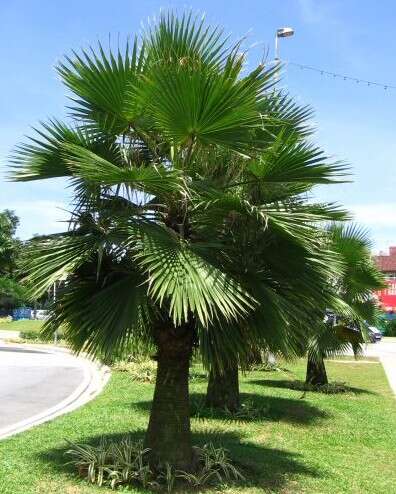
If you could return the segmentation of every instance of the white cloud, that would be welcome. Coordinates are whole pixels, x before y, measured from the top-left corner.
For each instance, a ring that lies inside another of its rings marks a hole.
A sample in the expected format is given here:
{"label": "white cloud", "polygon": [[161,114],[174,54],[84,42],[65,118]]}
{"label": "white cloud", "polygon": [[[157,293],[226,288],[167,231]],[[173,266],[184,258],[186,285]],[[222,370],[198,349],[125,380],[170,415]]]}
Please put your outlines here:
{"label": "white cloud", "polygon": [[354,215],[355,221],[362,224],[372,227],[395,228],[395,237],[396,235],[396,202],[387,202],[382,203],[366,204],[349,206],[349,208]]}
{"label": "white cloud", "polygon": [[323,11],[319,6],[317,0],[297,0],[300,8],[302,20],[307,23],[314,23],[321,22],[324,16]]}
{"label": "white cloud", "polygon": [[356,204],[348,207],[348,209],[353,213],[354,221],[367,228],[373,241],[373,250],[377,253],[381,251],[387,252],[389,247],[396,245],[396,202],[378,202],[380,203],[364,204]]}
{"label": "white cloud", "polygon": [[66,203],[58,201],[46,200],[17,201],[9,201],[5,204],[0,203],[0,210],[7,209],[14,210],[17,215],[20,219],[20,223],[17,234],[21,239],[26,239],[30,238],[35,234],[48,234],[63,231],[68,228],[65,222],[71,215],[66,211],[70,209]]}

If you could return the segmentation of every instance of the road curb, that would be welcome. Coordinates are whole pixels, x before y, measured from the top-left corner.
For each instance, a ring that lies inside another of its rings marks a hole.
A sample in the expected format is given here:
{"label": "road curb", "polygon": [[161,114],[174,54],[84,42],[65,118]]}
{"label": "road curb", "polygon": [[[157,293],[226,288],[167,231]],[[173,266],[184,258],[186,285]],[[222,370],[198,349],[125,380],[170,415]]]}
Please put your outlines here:
{"label": "road curb", "polygon": [[[103,389],[110,377],[110,370],[107,366],[83,356],[74,356],[74,357],[80,364],[84,373],[84,377],[82,383],[66,398],[56,405],[40,413],[9,426],[0,430],[0,440],[4,439],[29,429],[37,425],[50,421],[57,417],[75,410],[95,398]],[[17,345],[32,351],[44,351],[50,354],[67,353],[73,356],[70,351],[64,348],[50,347],[47,345]]]}

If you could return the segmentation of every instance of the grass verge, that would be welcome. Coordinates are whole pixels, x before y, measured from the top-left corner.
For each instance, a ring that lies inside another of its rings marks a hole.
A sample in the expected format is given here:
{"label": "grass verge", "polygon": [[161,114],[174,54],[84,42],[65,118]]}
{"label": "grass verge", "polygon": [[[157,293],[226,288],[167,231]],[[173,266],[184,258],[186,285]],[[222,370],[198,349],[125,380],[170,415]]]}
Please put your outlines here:
{"label": "grass verge", "polygon": [[[287,366],[287,372],[252,372],[241,378],[242,398],[261,410],[260,419],[242,420],[213,415],[192,420],[195,443],[201,445],[210,441],[227,448],[248,479],[248,483],[205,491],[232,494],[278,493],[283,494],[300,493],[321,494],[369,492],[375,494],[392,493],[396,484],[394,457],[396,446],[396,402],[388,386],[382,367],[378,365],[329,362],[327,366],[331,380],[347,383],[350,389],[345,393],[331,395],[313,392],[303,393],[295,388],[295,381],[304,378],[305,363],[301,361]],[[142,438],[147,422],[154,384],[134,382],[127,372],[115,372],[103,393],[81,409],[0,443],[0,493],[5,494],[86,494],[111,492],[106,489],[88,485],[76,477],[72,467],[64,465],[66,445],[64,438],[77,442],[97,442],[101,436],[114,438],[127,432],[137,439]],[[205,382],[193,382],[191,386],[192,400],[197,403],[204,398]],[[132,489],[126,492],[141,493],[146,491]]]}
{"label": "grass verge", "polygon": [[39,332],[40,331],[44,321],[38,320],[19,320],[21,321],[0,322],[0,331],[4,330],[9,331],[17,331],[21,332],[26,331],[35,331]]}

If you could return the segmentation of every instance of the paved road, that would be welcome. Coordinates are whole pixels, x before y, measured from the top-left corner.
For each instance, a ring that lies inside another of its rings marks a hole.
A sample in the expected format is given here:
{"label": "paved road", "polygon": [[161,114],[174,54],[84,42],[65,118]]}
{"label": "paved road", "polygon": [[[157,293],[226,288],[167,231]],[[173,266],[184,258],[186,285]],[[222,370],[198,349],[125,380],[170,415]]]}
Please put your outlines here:
{"label": "paved road", "polygon": [[11,427],[34,416],[44,413],[70,397],[79,387],[84,379],[84,370],[80,362],[71,355],[62,353],[56,354],[41,351],[31,350],[27,348],[8,345],[1,343],[0,348],[0,436]]}
{"label": "paved road", "polygon": [[396,342],[387,342],[386,340],[375,344],[371,344],[367,345],[365,353],[368,356],[373,356],[378,357],[383,366],[387,376],[390,385],[396,396]]}

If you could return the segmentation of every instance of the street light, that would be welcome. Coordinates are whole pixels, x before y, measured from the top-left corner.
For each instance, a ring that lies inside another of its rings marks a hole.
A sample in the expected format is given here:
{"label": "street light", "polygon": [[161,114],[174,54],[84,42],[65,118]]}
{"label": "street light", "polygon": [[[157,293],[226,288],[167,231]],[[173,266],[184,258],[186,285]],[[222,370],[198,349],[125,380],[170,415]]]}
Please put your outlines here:
{"label": "street light", "polygon": [[[279,45],[278,38],[283,38],[290,37],[294,35],[294,29],[290,27],[283,27],[277,29],[275,37],[275,67],[276,67],[280,64],[279,49]],[[277,83],[279,76],[279,70],[277,70],[275,74],[275,80]]]}
{"label": "street light", "polygon": [[294,35],[294,29],[290,27],[285,27],[277,29],[275,39],[275,62],[279,62],[280,58],[279,57],[279,45],[278,38],[281,38],[290,37]]}

